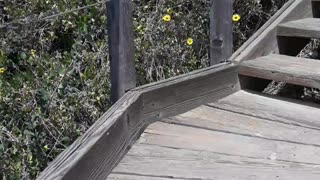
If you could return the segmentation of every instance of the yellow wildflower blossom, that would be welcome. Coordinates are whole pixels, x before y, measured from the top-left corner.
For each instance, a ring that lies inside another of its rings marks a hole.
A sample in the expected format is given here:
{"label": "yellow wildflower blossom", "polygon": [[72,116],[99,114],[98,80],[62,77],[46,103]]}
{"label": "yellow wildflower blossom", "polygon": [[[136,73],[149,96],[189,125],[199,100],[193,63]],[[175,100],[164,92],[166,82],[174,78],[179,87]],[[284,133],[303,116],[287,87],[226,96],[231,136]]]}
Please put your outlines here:
{"label": "yellow wildflower blossom", "polygon": [[31,51],[31,55],[34,56],[36,55],[36,50],[32,49]]}
{"label": "yellow wildflower blossom", "polygon": [[167,14],[168,15],[163,16],[162,20],[166,22],[170,22],[171,20],[171,16]]}
{"label": "yellow wildflower blossom", "polygon": [[233,22],[238,22],[241,18],[242,17],[238,14],[234,14],[232,17]]}
{"label": "yellow wildflower blossom", "polygon": [[187,41],[187,45],[191,46],[193,43],[193,39],[192,38],[188,38]]}
{"label": "yellow wildflower blossom", "polygon": [[0,68],[0,74],[2,74],[7,70],[5,68]]}
{"label": "yellow wildflower blossom", "polygon": [[173,12],[174,11],[170,8],[168,8],[167,11],[167,13],[171,15]]}

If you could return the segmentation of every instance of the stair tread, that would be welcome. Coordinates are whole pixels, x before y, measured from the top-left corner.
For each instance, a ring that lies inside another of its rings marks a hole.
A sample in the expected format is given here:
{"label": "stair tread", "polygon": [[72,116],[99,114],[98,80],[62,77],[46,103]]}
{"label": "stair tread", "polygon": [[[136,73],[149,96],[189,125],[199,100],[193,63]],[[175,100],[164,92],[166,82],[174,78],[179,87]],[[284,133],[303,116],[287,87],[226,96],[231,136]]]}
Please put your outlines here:
{"label": "stair tread", "polygon": [[316,60],[295,57],[275,54],[270,55],[259,58],[241,63],[240,70],[240,74],[253,77],[272,80],[281,81],[289,83],[303,86],[316,88],[320,88],[320,61]]}
{"label": "stair tread", "polygon": [[303,19],[287,22],[279,25],[277,29],[277,34],[281,36],[301,37],[308,38],[320,38],[320,18],[306,18],[304,19]]}

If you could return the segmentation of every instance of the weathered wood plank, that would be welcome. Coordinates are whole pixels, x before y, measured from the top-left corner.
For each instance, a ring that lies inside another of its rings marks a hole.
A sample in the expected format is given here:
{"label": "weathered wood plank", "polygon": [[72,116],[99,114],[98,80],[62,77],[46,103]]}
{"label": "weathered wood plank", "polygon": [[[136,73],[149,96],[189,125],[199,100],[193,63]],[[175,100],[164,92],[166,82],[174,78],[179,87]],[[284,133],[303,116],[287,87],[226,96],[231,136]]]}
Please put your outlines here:
{"label": "weathered wood plank", "polygon": [[320,19],[318,18],[304,18],[306,19],[301,19],[284,23],[279,25],[277,29],[277,34],[281,36],[301,37],[310,38],[320,38]]}
{"label": "weathered wood plank", "polygon": [[320,147],[320,143],[319,139],[320,135],[320,131],[318,130],[302,127],[291,124],[286,124],[279,122],[271,121],[267,119],[259,118],[246,115],[218,109],[204,105],[200,107],[183,114],[173,117],[166,119],[160,121],[162,121],[179,125],[183,125],[192,127],[218,131],[244,135],[257,138],[301,144],[306,144]]}
{"label": "weathered wood plank", "polygon": [[38,179],[52,180],[67,179],[106,179],[107,176],[132,144],[144,127],[145,127],[141,117],[142,100],[140,97],[140,92],[129,92],[123,97],[111,108],[83,135],[79,138],[68,148],[55,159],[40,175]]}
{"label": "weathered wood plank", "polygon": [[[319,166],[308,164],[301,164],[294,162],[279,161],[272,159],[263,159],[233,155],[232,154],[203,151],[197,151],[185,149],[160,146],[156,145],[136,144],[129,152],[128,154],[114,171],[117,174],[112,174],[109,179],[121,177],[119,174],[139,175],[141,177],[159,177],[175,179],[196,180],[194,179],[219,180],[224,180],[228,179],[239,180],[246,180],[250,179],[259,180],[281,179],[281,180],[304,179],[312,179],[316,180],[320,177],[319,170]],[[189,146],[195,145],[196,147],[197,143],[192,144],[189,141]],[[219,145],[212,141],[211,144]],[[144,138],[148,138],[146,133]]]}
{"label": "weathered wood plank", "polygon": [[165,81],[148,85],[134,89],[137,90],[142,91],[144,107],[143,111],[144,117],[147,120],[153,121],[183,113],[204,104],[209,103],[238,91],[240,88],[238,81],[238,66],[232,64],[224,65],[220,65],[202,70],[178,77],[172,78]]}
{"label": "weathered wood plank", "polygon": [[127,91],[136,87],[136,74],[134,60],[134,45],[133,34],[132,13],[132,9],[131,0],[110,0],[107,4],[107,10],[109,47],[110,66],[111,72],[111,99],[113,103],[114,103],[124,95]]}
{"label": "weathered wood plank", "polygon": [[232,22],[233,4],[232,0],[211,0],[210,17],[210,65],[218,64],[226,61],[232,56],[233,48],[233,39]]}
{"label": "weathered wood plank", "polygon": [[112,173],[112,175],[111,173],[107,179],[108,180],[186,180],[184,179],[177,178],[171,177],[158,177],[136,174],[129,174],[121,173],[115,174],[117,173]]}
{"label": "weathered wood plank", "polygon": [[320,153],[320,147],[311,145],[305,145],[287,142],[283,142],[246,136],[239,134],[227,132],[223,132],[212,130],[208,130],[186,126],[176,125],[167,123],[157,122],[152,124],[145,130],[145,134],[140,138],[139,143],[167,147],[197,151],[211,152],[236,156],[260,159],[269,159],[275,162],[291,162],[305,164],[320,165],[320,156],[317,155]]}
{"label": "weathered wood plank", "polygon": [[[38,179],[105,179],[112,169],[118,162],[130,147],[137,137],[152,118],[156,119],[185,112],[200,105],[228,95],[239,90],[238,81],[238,66],[230,64],[224,64],[218,66],[212,67],[149,85],[144,86],[130,91],[122,98],[99,120],[82,136],[56,159],[41,174]],[[175,97],[169,96],[168,92],[172,92],[177,93]],[[151,107],[153,103],[157,104],[157,108]],[[173,97],[173,102],[168,99]]]}
{"label": "weathered wood plank", "polygon": [[230,59],[233,61],[238,62],[252,59],[270,54],[272,52],[278,52],[277,35],[277,26],[282,23],[294,20],[308,17],[312,17],[311,4],[311,0],[291,0],[288,2],[261,28],[240,48],[236,51]]}
{"label": "weathered wood plank", "polygon": [[293,84],[298,85],[316,88],[320,88],[320,62],[315,60],[303,58],[294,57],[282,55],[271,54],[267,56],[261,57],[254,60],[247,61],[242,63],[241,64],[239,72],[240,74],[255,77],[272,80],[281,81]]}
{"label": "weathered wood plank", "polygon": [[266,119],[272,121],[288,124],[292,124],[296,126],[306,127],[313,129],[320,130],[320,112],[319,110],[320,106],[313,104],[303,103],[299,101],[295,101],[290,99],[280,98],[264,96],[261,94],[257,94],[249,92],[244,91],[240,91],[225,98],[209,104],[209,105],[213,107],[254,117]]}

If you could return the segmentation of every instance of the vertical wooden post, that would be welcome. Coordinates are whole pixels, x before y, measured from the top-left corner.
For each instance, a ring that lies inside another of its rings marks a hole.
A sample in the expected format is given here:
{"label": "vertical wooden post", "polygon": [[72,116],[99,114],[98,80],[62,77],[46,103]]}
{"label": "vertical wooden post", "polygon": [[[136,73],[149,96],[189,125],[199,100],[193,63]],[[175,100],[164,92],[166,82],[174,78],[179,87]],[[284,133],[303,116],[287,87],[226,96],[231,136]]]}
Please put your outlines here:
{"label": "vertical wooden post", "polygon": [[129,90],[136,87],[136,76],[134,58],[134,45],[133,32],[132,11],[132,7],[131,0],[112,0],[107,3],[107,21],[108,27],[109,49],[110,62],[111,78],[111,100],[113,104],[120,98]]}
{"label": "vertical wooden post", "polygon": [[210,17],[210,65],[217,64],[227,60],[231,57],[233,50],[233,36],[232,24],[233,4],[232,0],[211,0]]}

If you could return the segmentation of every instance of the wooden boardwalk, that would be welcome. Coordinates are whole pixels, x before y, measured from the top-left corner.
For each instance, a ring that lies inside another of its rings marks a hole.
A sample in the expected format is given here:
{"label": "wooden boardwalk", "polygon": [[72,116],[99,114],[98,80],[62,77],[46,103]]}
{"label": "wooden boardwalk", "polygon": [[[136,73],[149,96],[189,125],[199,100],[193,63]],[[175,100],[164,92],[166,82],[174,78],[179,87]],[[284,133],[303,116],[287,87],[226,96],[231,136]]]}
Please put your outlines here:
{"label": "wooden boardwalk", "polygon": [[79,138],[65,151],[58,156],[40,175],[37,179],[46,180],[68,179],[73,180],[85,179],[112,180],[273,180],[320,180],[320,105],[274,96],[268,96],[261,93],[273,80],[301,87],[320,88],[320,61],[295,57],[313,38],[320,38],[320,0],[289,0],[281,10],[275,15],[227,61],[221,64],[155,83],[132,89],[123,96],[83,135]]}
{"label": "wooden boardwalk", "polygon": [[173,179],[182,180],[258,180],[266,180],[279,179],[283,180],[304,179],[320,179],[320,112],[318,108],[285,100],[276,99],[244,91],[240,91],[214,103],[201,106],[186,113],[151,124],[144,132],[125,157],[113,171],[107,180],[134,180],[138,179],[163,180]]}

